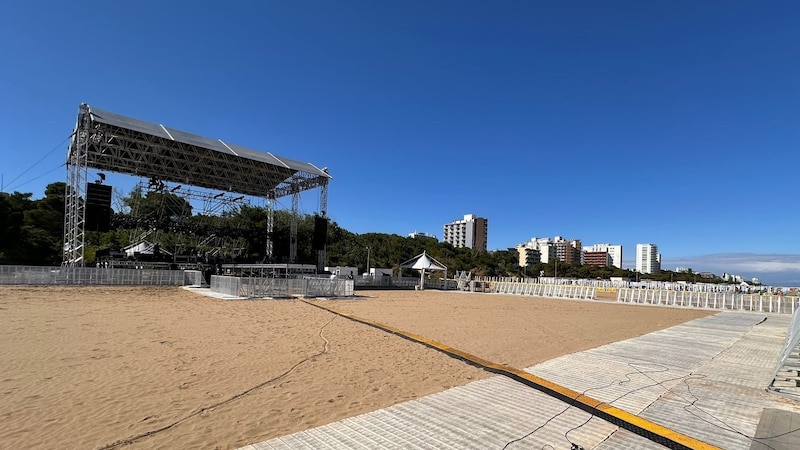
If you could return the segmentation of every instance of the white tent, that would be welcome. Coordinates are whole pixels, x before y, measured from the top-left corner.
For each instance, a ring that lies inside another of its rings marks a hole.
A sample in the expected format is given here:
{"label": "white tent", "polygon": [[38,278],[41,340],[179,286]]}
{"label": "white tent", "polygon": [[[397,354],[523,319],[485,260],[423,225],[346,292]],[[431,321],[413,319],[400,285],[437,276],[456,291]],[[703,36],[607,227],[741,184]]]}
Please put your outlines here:
{"label": "white tent", "polygon": [[418,255],[411,259],[401,264],[399,268],[408,268],[418,270],[420,270],[421,275],[419,289],[422,290],[424,289],[425,274],[426,270],[443,270],[446,280],[447,268],[445,266],[429,255],[428,256],[424,250],[423,253]]}

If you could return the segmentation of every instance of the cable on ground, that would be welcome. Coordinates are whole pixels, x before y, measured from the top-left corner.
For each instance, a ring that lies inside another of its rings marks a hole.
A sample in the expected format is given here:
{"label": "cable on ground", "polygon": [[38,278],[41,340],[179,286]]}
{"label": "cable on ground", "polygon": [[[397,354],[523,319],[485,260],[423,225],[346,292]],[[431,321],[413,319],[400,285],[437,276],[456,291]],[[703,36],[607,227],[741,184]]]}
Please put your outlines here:
{"label": "cable on ground", "polygon": [[323,333],[326,327],[335,320],[337,316],[333,315],[334,316],[319,329],[319,337],[323,339],[325,343],[322,351],[320,351],[301,360],[279,375],[256,385],[227,399],[211,405],[203,407],[191,413],[176,421],[157,429],[152,430],[107,444],[99,448],[99,450],[110,450],[124,445],[128,445],[142,439],[170,429],[204,412],[226,404],[245,396],[265,386],[275,382],[285,377],[290,374],[298,367],[308,361],[327,353],[329,349],[329,340],[324,337]]}

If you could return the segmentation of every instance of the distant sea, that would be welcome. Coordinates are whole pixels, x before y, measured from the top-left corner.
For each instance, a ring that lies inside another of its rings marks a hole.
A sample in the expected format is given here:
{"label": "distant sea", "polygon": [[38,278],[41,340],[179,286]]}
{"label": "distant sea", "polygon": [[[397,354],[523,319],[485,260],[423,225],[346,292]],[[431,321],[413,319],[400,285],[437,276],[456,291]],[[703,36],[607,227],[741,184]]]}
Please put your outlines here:
{"label": "distant sea", "polygon": [[800,287],[800,280],[796,279],[788,279],[772,278],[768,278],[758,277],[761,284],[766,286],[783,287]]}

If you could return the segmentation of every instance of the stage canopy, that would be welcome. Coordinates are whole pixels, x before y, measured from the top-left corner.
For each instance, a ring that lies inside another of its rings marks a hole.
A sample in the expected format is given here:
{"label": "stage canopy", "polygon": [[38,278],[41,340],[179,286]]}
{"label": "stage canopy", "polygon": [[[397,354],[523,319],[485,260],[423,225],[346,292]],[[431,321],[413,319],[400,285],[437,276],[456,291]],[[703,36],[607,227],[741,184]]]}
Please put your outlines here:
{"label": "stage canopy", "polygon": [[[147,178],[152,186],[163,186],[167,183],[197,187],[234,194],[242,194],[272,201],[285,196],[292,196],[292,221],[290,233],[290,262],[295,262],[297,251],[297,238],[296,219],[300,193],[320,187],[320,216],[327,217],[327,186],[331,177],[325,168],[321,169],[314,165],[250,149],[218,139],[207,138],[159,124],[151,123],[81,104],[79,109],[76,127],[68,152],[63,265],[82,265],[84,256],[88,175],[87,168]],[[265,253],[272,257],[272,206],[266,230],[269,236]],[[324,251],[319,251],[320,260],[324,259]]]}
{"label": "stage canopy", "polygon": [[[83,104],[80,110],[77,127],[91,133],[86,142],[85,166],[95,169],[151,178],[166,182],[171,182],[267,198],[276,198],[291,194],[295,189],[306,190],[320,186],[331,178],[327,172],[310,163],[300,162],[266,152],[256,151],[217,139],[206,138],[159,124],[147,122],[103,110]],[[70,149],[70,157],[78,150],[79,139],[74,137]]]}

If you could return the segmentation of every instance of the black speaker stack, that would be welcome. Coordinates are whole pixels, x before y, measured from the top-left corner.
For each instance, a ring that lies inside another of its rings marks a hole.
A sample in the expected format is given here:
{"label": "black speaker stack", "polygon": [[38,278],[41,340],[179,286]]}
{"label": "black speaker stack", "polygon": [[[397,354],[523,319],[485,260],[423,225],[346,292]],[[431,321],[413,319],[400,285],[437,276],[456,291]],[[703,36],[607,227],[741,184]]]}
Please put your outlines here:
{"label": "black speaker stack", "polygon": [[111,214],[112,186],[96,183],[87,183],[85,222],[85,231],[94,231],[105,232],[110,230]]}
{"label": "black speaker stack", "polygon": [[314,225],[314,231],[312,239],[312,250],[315,251],[321,250],[325,250],[326,243],[327,239],[327,235],[328,219],[325,217],[315,216]]}

